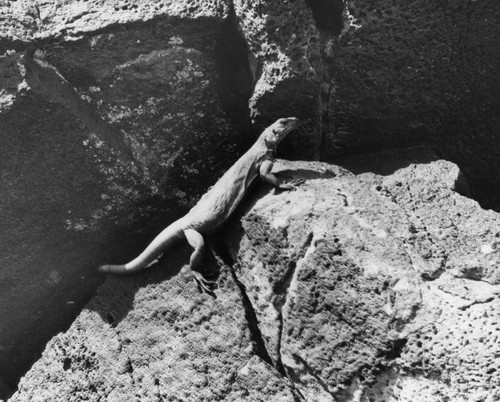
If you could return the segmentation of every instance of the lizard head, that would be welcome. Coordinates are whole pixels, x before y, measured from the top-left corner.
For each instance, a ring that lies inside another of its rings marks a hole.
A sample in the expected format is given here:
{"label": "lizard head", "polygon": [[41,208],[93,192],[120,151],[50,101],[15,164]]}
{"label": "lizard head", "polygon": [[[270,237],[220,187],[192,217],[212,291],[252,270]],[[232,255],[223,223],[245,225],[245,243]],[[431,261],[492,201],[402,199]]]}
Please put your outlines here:
{"label": "lizard head", "polygon": [[264,141],[266,145],[271,148],[276,148],[279,143],[284,139],[289,132],[296,128],[299,124],[299,119],[292,117],[287,118],[280,118],[270,126],[264,131],[261,137]]}

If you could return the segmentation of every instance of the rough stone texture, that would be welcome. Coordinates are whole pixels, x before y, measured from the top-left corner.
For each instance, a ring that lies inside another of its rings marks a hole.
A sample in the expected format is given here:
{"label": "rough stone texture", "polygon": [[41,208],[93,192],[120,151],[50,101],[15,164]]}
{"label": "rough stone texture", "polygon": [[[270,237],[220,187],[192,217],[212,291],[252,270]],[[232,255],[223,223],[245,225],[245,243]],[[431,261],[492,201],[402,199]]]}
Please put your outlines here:
{"label": "rough stone texture", "polygon": [[171,1],[153,2],[131,1],[20,1],[0,1],[0,180],[2,184],[0,239],[0,373],[13,389],[17,380],[56,332],[67,328],[103,279],[94,271],[100,263],[125,261],[138,251],[167,222],[186,210],[236,157],[250,140],[247,106],[250,77],[244,44],[236,33],[236,22],[229,18],[227,3],[220,1]]}
{"label": "rough stone texture", "polygon": [[[275,171],[284,177],[303,177],[307,181],[294,192],[274,192],[263,186],[251,197],[225,230],[227,251],[235,260],[234,266],[222,265],[216,301],[196,294],[185,271],[178,272],[187,258],[186,251],[169,254],[169,263],[131,278],[109,279],[67,332],[54,338],[32,370],[24,377],[11,401],[28,401],[38,395],[48,400],[143,398],[149,400],[218,400],[349,401],[496,401],[500,396],[500,385],[498,381],[500,276],[498,272],[500,237],[500,214],[482,210],[477,202],[457,193],[467,188],[456,165],[439,160],[429,164],[412,165],[386,177],[369,174],[354,175],[338,167],[320,163],[282,162]],[[216,270],[212,259],[206,264]]]}
{"label": "rough stone texture", "polygon": [[[0,259],[0,374],[9,389],[54,333],[67,327],[101,281],[92,270],[101,262],[124,261],[137,252],[155,232],[189,206],[253,139],[251,118],[256,132],[278,117],[296,115],[306,123],[279,148],[282,155],[293,158],[334,160],[357,173],[367,171],[388,174],[412,162],[445,158],[457,163],[469,180],[470,194],[462,181],[459,190],[479,200],[483,206],[500,209],[498,141],[500,3],[490,0],[422,1],[417,2],[317,0],[256,1],[126,0],[0,0],[0,178],[2,183]],[[252,297],[261,324],[263,351],[244,373],[251,373],[273,360],[280,374],[299,382],[306,398],[357,397],[362,389],[396,399],[428,394],[459,398],[466,393],[448,379],[452,370],[429,358],[433,375],[415,369],[415,352],[397,367],[380,368],[381,375],[367,386],[376,373],[359,367],[362,361],[381,362],[402,344],[391,338],[354,336],[345,327],[325,330],[331,337],[360,340],[346,373],[316,367],[329,352],[313,347],[317,339],[309,333],[324,323],[304,318],[305,336],[300,342],[289,339],[286,319],[296,319],[290,307],[314,304],[312,310],[338,304],[357,305],[358,299],[342,300],[342,293],[379,288],[381,284],[360,279],[360,273],[377,267],[381,257],[374,258],[359,245],[369,239],[362,237],[350,261],[333,246],[319,256],[307,252],[314,242],[307,237],[267,225],[262,217],[251,215],[243,224],[253,234],[247,240],[273,261],[265,264],[284,277],[278,281],[242,275],[242,282],[256,281],[277,292]],[[400,260],[439,287],[440,296],[454,294],[452,304],[468,311],[467,304],[490,300],[492,290],[470,285],[470,280],[497,282],[495,265],[488,265],[495,243],[480,244],[481,255],[466,253],[469,248],[476,249],[493,217],[471,202],[450,230],[454,207],[443,207],[443,225],[439,230],[450,234],[414,238],[412,246],[390,238],[395,250],[382,252],[384,259]],[[414,203],[439,197],[432,188],[401,189],[390,181],[382,183],[398,203],[419,209],[422,215],[406,217],[387,203],[391,216],[412,220],[411,227],[426,232],[439,218]],[[368,313],[383,303],[375,289],[367,307],[359,306],[359,316],[349,309],[354,321],[368,316],[366,333],[376,335],[395,324],[398,332],[414,314],[416,302],[400,300],[401,323]],[[339,268],[338,276],[346,287],[339,290],[318,284],[312,266],[322,266],[330,273],[332,264]],[[416,300],[425,293],[414,277],[398,282],[396,294],[417,283]],[[328,303],[306,295],[327,290],[333,295]],[[481,368],[479,384],[462,372],[459,378],[479,389],[485,371]],[[354,371],[357,379],[343,392],[331,384],[349,382]],[[301,281],[289,282],[299,268],[308,274]],[[464,282],[443,283],[450,274],[461,276]],[[311,362],[296,354],[303,348],[309,351]],[[279,251],[268,248],[266,230]],[[438,301],[436,311],[446,311]],[[363,184],[373,180],[361,175]]]}
{"label": "rough stone texture", "polygon": [[[500,66],[500,32],[497,25],[500,15],[500,4],[493,0],[424,1],[354,0],[345,2],[344,21],[340,37],[337,30],[322,30],[322,52],[325,73],[322,159],[339,163],[339,156],[351,154],[368,153],[389,148],[427,145],[434,148],[440,157],[457,163],[469,179],[474,198],[478,199],[487,208],[500,208],[498,184],[500,180],[500,164],[498,156],[500,97],[500,79],[497,73]],[[325,1],[309,1],[314,11],[324,5]]]}
{"label": "rough stone texture", "polygon": [[[499,354],[498,337],[500,330],[498,323],[498,286],[476,286],[480,296],[466,299],[464,295],[470,285],[468,280],[464,283],[455,284],[463,293],[449,293],[445,286],[439,290],[447,293],[442,296],[449,302],[440,304],[442,311],[438,320],[415,333],[411,334],[396,367],[383,373],[374,385],[365,391],[365,400],[388,401],[453,401],[462,402],[497,401],[500,397],[500,382],[497,374],[500,367],[498,359]],[[487,304],[480,304],[470,305],[475,302]]]}
{"label": "rough stone texture", "polygon": [[383,0],[371,1],[357,0],[346,2],[339,0],[252,1],[235,0],[234,7],[240,28],[248,44],[255,86],[250,103],[250,112],[259,128],[284,110],[303,119],[306,124],[284,144],[281,151],[287,158],[314,159],[338,163],[340,158],[354,154],[363,155],[388,149],[426,146],[434,149],[438,157],[454,161],[470,179],[472,195],[488,208],[500,208],[500,191],[498,186],[500,167],[497,156],[499,120],[498,116],[500,83],[497,72],[500,66],[500,34],[497,25],[500,15],[500,3],[490,0],[448,2],[440,0],[409,2]]}
{"label": "rough stone texture", "polygon": [[258,129],[266,126],[279,115],[285,114],[300,118],[304,124],[289,137],[281,148],[283,155],[292,155],[296,158],[307,159],[318,159],[321,140],[320,122],[321,114],[321,83],[323,66],[321,61],[319,41],[319,33],[315,26],[311,11],[303,0],[278,2],[271,0],[258,1],[244,0],[235,0],[234,5],[240,28],[248,44],[250,53],[250,63],[254,76],[255,85],[249,105],[250,113]]}
{"label": "rough stone texture", "polygon": [[419,400],[421,393],[430,401],[498,400],[500,388],[496,375],[499,333],[497,307],[500,278],[498,268],[499,215],[491,211],[482,211],[476,202],[462,196],[453,190],[467,188],[455,165],[441,161],[428,165],[413,165],[385,178],[369,174],[335,179],[310,181],[295,193],[267,196],[257,201],[242,220],[244,235],[241,243],[232,246],[239,263],[237,274],[247,291],[261,326],[263,337],[273,361],[284,369],[306,400],[331,400],[402,401]]}
{"label": "rough stone texture", "polygon": [[150,401],[164,400],[173,401],[262,401],[270,399],[278,401],[294,401],[292,390],[274,368],[258,356],[248,323],[240,292],[226,268],[222,270],[217,301],[198,293],[186,270],[181,270],[189,255],[184,248],[169,253],[167,266],[163,263],[134,278],[109,278],[95,297],[66,333],[59,335],[49,342],[42,358],[21,381],[18,392],[9,400],[14,401],[67,401],[96,400],[119,401],[131,400]]}
{"label": "rough stone texture", "polygon": [[141,21],[146,21],[161,16],[165,16],[192,19],[197,18],[219,18],[228,12],[226,3],[216,0],[158,0],[145,3],[133,0],[116,0],[108,1],[98,0],[82,1],[64,0],[55,2],[39,0],[35,1],[23,0],[15,1],[4,1],[0,6],[5,19],[3,21],[6,39],[11,39],[15,37],[26,38],[49,38],[59,35],[75,38],[81,37],[84,33],[91,32],[113,25]]}

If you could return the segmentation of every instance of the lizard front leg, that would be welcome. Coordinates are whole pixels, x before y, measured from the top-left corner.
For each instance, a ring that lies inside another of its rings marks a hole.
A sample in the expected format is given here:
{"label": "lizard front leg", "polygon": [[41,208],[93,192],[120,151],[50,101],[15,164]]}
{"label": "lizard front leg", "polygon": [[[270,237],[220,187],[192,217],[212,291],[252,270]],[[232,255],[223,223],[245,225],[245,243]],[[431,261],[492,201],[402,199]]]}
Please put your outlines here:
{"label": "lizard front leg", "polygon": [[215,296],[213,289],[216,288],[216,282],[212,281],[206,280],[200,272],[196,271],[196,268],[201,264],[202,260],[205,250],[205,242],[202,235],[194,229],[189,228],[184,230],[184,234],[189,244],[194,250],[190,258],[190,268],[193,278],[197,285],[200,292],[204,291],[212,296]]}
{"label": "lizard front leg", "polygon": [[302,184],[305,181],[301,179],[295,179],[290,182],[286,183],[280,183],[280,181],[276,175],[272,173],[273,161],[271,160],[265,160],[261,165],[259,171],[261,178],[265,181],[270,184],[277,189],[282,190],[290,190],[294,189],[298,185]]}

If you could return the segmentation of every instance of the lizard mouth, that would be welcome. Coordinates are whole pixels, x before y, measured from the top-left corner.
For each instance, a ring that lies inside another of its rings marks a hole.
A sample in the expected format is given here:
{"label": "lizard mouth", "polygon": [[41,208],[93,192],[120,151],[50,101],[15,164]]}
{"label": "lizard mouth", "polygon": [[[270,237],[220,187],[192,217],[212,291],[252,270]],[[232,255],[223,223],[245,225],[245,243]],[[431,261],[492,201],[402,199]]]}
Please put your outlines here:
{"label": "lizard mouth", "polygon": [[289,123],[292,129],[294,129],[301,125],[301,121],[298,118],[294,117],[290,117],[289,119],[288,117]]}

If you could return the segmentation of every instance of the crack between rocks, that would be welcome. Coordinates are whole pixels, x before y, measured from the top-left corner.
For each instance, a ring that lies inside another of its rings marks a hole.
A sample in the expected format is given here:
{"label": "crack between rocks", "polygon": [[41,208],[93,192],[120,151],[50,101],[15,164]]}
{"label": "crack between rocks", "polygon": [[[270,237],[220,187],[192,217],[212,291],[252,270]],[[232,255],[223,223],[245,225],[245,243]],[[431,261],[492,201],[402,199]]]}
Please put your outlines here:
{"label": "crack between rocks", "polygon": [[262,334],[258,325],[257,315],[247,294],[245,285],[239,280],[234,269],[234,267],[228,252],[219,244],[213,244],[212,252],[218,264],[227,268],[240,293],[245,313],[245,317],[247,321],[251,339],[254,344],[254,353],[271,366],[274,366],[271,358],[267,350]]}
{"label": "crack between rocks", "polygon": [[235,10],[234,1],[228,1],[228,16],[223,22],[218,34],[215,47],[215,57],[219,79],[225,93],[221,100],[225,108],[233,110],[229,116],[235,129],[241,134],[239,139],[241,147],[247,149],[251,146],[252,139],[255,137],[253,131],[248,103],[254,91],[255,83],[252,74],[252,69],[249,57],[249,44],[241,30]]}
{"label": "crack between rocks", "polygon": [[321,377],[317,374],[315,372],[302,357],[296,354],[292,354],[292,357],[302,365],[305,369],[317,382],[324,391],[328,394],[335,398],[335,394],[329,390],[329,389],[327,385]]}
{"label": "crack between rocks", "polygon": [[298,259],[289,261],[289,266],[282,279],[275,285],[274,290],[278,296],[273,300],[273,305],[278,313],[278,319],[279,323],[277,345],[276,350],[277,361],[276,363],[278,371],[289,380],[290,386],[295,394],[298,401],[305,401],[305,399],[301,392],[295,387],[295,383],[290,376],[289,373],[282,361],[282,354],[283,332],[284,325],[283,308],[290,302],[289,295],[289,290],[292,283],[296,280],[298,273],[298,265],[305,257],[313,242],[314,234],[312,231],[308,235],[304,243],[300,248],[300,253]]}
{"label": "crack between rocks", "polygon": [[245,312],[246,319],[250,330],[251,338],[254,343],[255,353],[263,360],[272,366],[273,366],[272,360],[268,352],[261,332],[258,323],[257,315],[247,294],[245,285],[238,279],[233,267],[234,266],[228,265],[232,277],[240,292]]}
{"label": "crack between rocks", "polygon": [[297,268],[297,263],[290,259],[288,268],[283,277],[274,287],[273,289],[277,296],[273,299],[273,305],[278,313],[278,323],[279,323],[277,344],[276,348],[277,364],[278,369],[283,373],[285,373],[281,356],[281,349],[283,334],[284,319],[283,318],[283,307],[288,303],[288,293],[291,282],[295,279]]}
{"label": "crack between rocks", "polygon": [[[279,322],[278,357],[278,362],[274,364],[266,346],[262,333],[260,329],[256,312],[247,293],[245,285],[238,279],[231,259],[226,249],[219,244],[215,243],[213,245],[212,252],[218,264],[226,267],[231,274],[232,279],[237,286],[241,296],[246,318],[250,332],[251,339],[254,344],[254,351],[256,355],[271,366],[275,368],[291,391],[295,402],[305,402],[306,398],[302,394],[296,387],[294,381],[290,378],[281,361],[281,343],[283,324],[283,317],[279,309]],[[296,269],[294,265],[293,270],[289,269],[285,276],[289,275],[291,279],[285,287],[287,291]],[[312,232],[305,244],[307,249],[312,241]]]}
{"label": "crack between rocks", "polygon": [[[233,266],[226,264],[236,285],[238,286],[245,310],[245,314],[251,335],[251,338],[254,343],[254,350],[257,356],[276,369],[292,393],[294,397],[295,402],[305,402],[306,400],[299,390],[295,386],[294,382],[289,378],[281,362],[280,355],[279,355],[280,364],[274,365],[267,349],[261,332],[258,323],[257,316],[246,290],[245,285],[238,279],[233,267]],[[281,337],[282,326],[280,324],[280,335]],[[281,320],[281,313],[280,315],[280,322]]]}
{"label": "crack between rocks", "polygon": [[311,11],[317,27],[322,31],[327,33],[332,36],[338,36],[344,28],[344,20],[343,16],[344,12],[344,0],[306,0],[305,2],[307,6]]}

